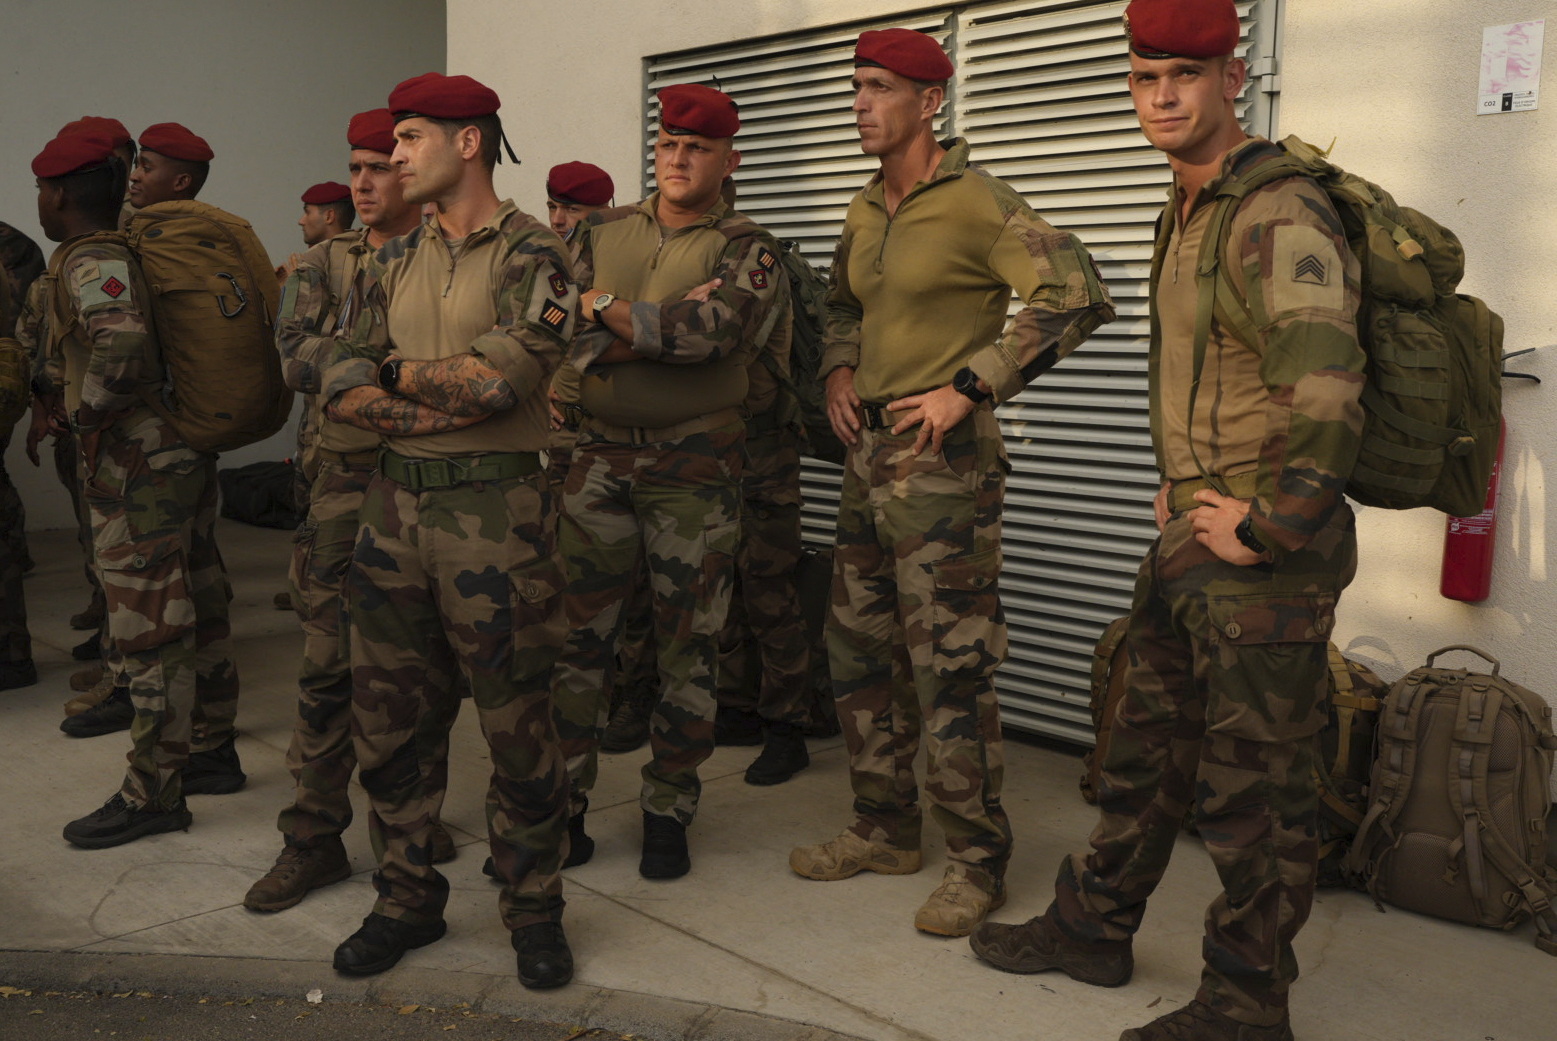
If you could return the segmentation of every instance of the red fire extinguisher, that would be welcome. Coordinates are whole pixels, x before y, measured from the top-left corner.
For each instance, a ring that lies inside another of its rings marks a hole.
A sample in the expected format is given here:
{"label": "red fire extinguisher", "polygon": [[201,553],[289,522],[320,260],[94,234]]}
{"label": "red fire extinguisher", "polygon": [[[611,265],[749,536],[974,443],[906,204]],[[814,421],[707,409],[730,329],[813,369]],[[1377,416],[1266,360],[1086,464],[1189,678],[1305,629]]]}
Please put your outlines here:
{"label": "red fire extinguisher", "polygon": [[1484,601],[1489,595],[1495,542],[1497,514],[1496,507],[1507,431],[1505,422],[1502,429],[1484,510],[1473,517],[1452,517],[1447,518],[1441,573],[1440,594],[1446,598],[1472,603]]}

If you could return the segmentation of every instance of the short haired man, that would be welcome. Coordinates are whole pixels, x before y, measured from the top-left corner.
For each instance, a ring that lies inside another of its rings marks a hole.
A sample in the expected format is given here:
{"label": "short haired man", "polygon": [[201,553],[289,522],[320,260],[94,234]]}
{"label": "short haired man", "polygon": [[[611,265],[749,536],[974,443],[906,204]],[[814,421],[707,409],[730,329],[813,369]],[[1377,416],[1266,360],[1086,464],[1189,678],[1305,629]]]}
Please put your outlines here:
{"label": "short haired man", "polygon": [[[296,905],[311,890],[346,878],[352,872],[341,837],[353,817],[347,788],[357,760],[350,735],[352,686],[350,659],[341,653],[342,582],[356,541],[362,503],[377,462],[379,433],[322,417],[320,365],[332,355],[336,337],[349,334],[360,314],[359,275],[369,256],[392,239],[410,233],[421,221],[420,207],[405,200],[392,156],[395,147],[393,115],[382,108],[353,115],[347,129],[352,194],[364,228],[332,237],[309,250],[287,281],[275,327],[287,386],[303,395],[299,458],[308,484],[307,514],[291,558],[291,599],[303,626],[304,642],[296,717],[286,760],[294,782],[293,799],[277,820],[285,844],[272,869],[250,888],[243,903],[254,911],[276,911]],[[433,863],[453,859],[455,845],[445,829],[435,821],[432,836]],[[428,712],[429,725],[436,731],[443,721]],[[432,735],[435,742],[445,738],[446,728]]]}
{"label": "short haired man", "polygon": [[[107,848],[153,833],[187,829],[191,820],[184,795],[233,793],[244,784],[231,729],[239,685],[228,649],[228,603],[231,596],[214,537],[217,499],[215,455],[190,448],[144,399],[160,392],[167,377],[143,310],[150,298],[134,257],[115,230],[124,189],[124,170],[107,136],[79,131],[55,137],[34,160],[40,223],[50,240],[62,243],[49,264],[56,277],[48,300],[49,328],[44,377],[62,395],[82,450],[97,561],[108,604],[108,631],[122,667],[135,717],[129,766],[121,788],[101,809],[65,825],[64,838],[81,848]],[[65,721],[86,718],[104,705]]]}
{"label": "short haired man", "polygon": [[660,90],[660,125],[654,148],[657,190],[641,203],[596,213],[579,226],[577,265],[584,319],[569,361],[580,370],[583,417],[567,486],[560,538],[569,570],[567,609],[570,633],[552,682],[557,715],[568,757],[574,842],[583,835],[583,815],[596,777],[598,745],[623,609],[643,561],[649,574],[662,696],[650,724],[651,760],[642,768],[644,836],[639,871],[645,878],[678,878],[691,869],[685,833],[696,812],[700,790],[697,768],[712,753],[717,635],[728,609],[738,531],[741,446],[746,428],[739,408],[748,391],[747,367],[766,336],[771,311],[789,307],[774,237],[720,199],[721,187],[740,162],[733,140],[741,124],[732,98],[710,87],[682,84]]}
{"label": "short haired man", "polygon": [[356,215],[352,200],[352,189],[346,185],[331,181],[313,185],[302,194],[303,211],[298,221],[306,247],[311,247],[350,230]]}
{"label": "short haired man", "polygon": [[147,127],[139,137],[140,152],[130,174],[128,199],[134,207],[141,208],[163,202],[195,199],[206,181],[214,154],[207,141],[177,123],[158,123]]}
{"label": "short haired man", "polygon": [[608,173],[596,165],[580,161],[572,161],[552,167],[548,174],[546,186],[548,222],[553,231],[566,242],[571,241],[575,226],[587,216],[609,205],[614,193],[614,183]]}
{"label": "short haired man", "polygon": [[[466,682],[492,757],[486,812],[501,914],[516,953],[519,981],[527,987],[554,987],[571,980],[573,964],[562,926],[561,859],[565,852],[566,778],[550,712],[549,677],[562,634],[560,565],[556,547],[556,503],[538,457],[548,443],[546,388],[573,330],[578,297],[566,248],[548,228],[495,194],[492,173],[502,135],[497,94],[471,78],[430,73],[400,83],[389,97],[397,142],[392,158],[407,202],[434,206],[422,225],[374,253],[364,275],[366,310],[322,384],[330,418],[380,434],[384,445],[359,511],[360,529],[348,576],[355,743],[361,781],[371,800],[378,900],[362,928],[337,948],[334,967],[352,976],[377,973],[444,935],[448,882],[431,866],[433,825],[442,803],[447,772],[447,731],[460,695],[449,675],[457,668]],[[441,719],[439,740],[429,733],[428,714]]]}
{"label": "short haired man", "polygon": [[1311,910],[1316,874],[1314,738],[1326,718],[1328,643],[1337,599],[1356,569],[1353,513],[1341,497],[1359,448],[1364,359],[1355,327],[1360,275],[1336,211],[1321,188],[1306,178],[1283,179],[1248,194],[1233,216],[1224,254],[1256,338],[1245,343],[1231,325],[1212,323],[1202,365],[1196,361],[1196,315],[1215,295],[1217,277],[1196,270],[1219,188],[1281,153],[1271,142],[1245,136],[1233,107],[1247,80],[1233,0],[1133,0],[1127,10],[1131,94],[1146,138],[1167,155],[1175,180],[1156,241],[1151,280],[1151,421],[1162,485],[1154,504],[1160,535],[1142,562],[1126,636],[1129,664],[1098,791],[1100,816],[1088,853],[1061,862],[1054,901],[1044,915],[1020,925],[985,924],[971,939],[976,955],[1013,973],[1057,969],[1082,982],[1117,987],[1133,970],[1131,943],[1190,809],[1224,887],[1207,912],[1202,983],[1192,1002],[1122,1036],[1129,1041],[1291,1041],[1287,993],[1298,971],[1291,943]]}
{"label": "short haired man", "polygon": [[[999,594],[1001,513],[1008,462],[993,405],[1010,399],[1114,316],[1113,307],[1087,251],[1075,237],[1047,225],[1010,187],[971,163],[965,139],[937,143],[932,126],[954,68],[933,38],[904,28],[863,32],[855,49],[854,104],[862,151],[880,158],[881,170],[851,202],[833,264],[824,360],[830,423],[848,449],[839,511],[827,642],[834,693],[849,752],[856,820],[835,840],[792,850],[790,867],[808,879],[842,879],[864,870],[901,874],[919,870],[921,822],[913,764],[922,730],[927,742],[926,794],[944,833],[948,861],[943,880],[914,917],[918,930],[939,935],[964,935],[1002,902],[1012,832],[1000,799],[1004,760],[993,674],[1006,656],[1007,638]],[[1024,306],[1008,324],[1005,317],[1013,290]]]}

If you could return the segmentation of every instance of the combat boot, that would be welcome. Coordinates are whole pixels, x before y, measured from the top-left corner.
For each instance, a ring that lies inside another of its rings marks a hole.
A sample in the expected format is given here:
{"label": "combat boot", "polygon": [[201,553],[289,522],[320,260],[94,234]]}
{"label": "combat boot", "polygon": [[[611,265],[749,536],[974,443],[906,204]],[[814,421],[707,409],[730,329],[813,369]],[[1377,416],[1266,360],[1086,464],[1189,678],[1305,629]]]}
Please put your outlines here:
{"label": "combat boot", "polygon": [[[97,682],[63,704],[64,714],[69,717],[78,715],[100,704],[109,697],[115,687],[114,678],[108,675],[101,675]],[[74,676],[71,683],[74,687]]]}
{"label": "combat boot", "polygon": [[655,814],[644,811],[644,836],[639,870],[642,877],[650,879],[670,879],[684,876],[691,869],[686,837],[686,826],[673,816]]}
{"label": "combat boot", "polygon": [[19,661],[0,663],[0,690],[16,689],[34,685],[37,681],[37,674],[34,662],[30,658]]}
{"label": "combat boot", "polygon": [[1256,1026],[1238,1022],[1198,1001],[1193,1001],[1189,1005],[1166,1014],[1144,1026],[1128,1030],[1121,1034],[1120,1041],[1295,1041],[1289,1020],[1284,1012],[1280,1023],[1267,1026]]}
{"label": "combat boot", "polygon": [[[578,813],[570,816],[568,825],[569,843],[569,853],[562,863],[562,867],[566,868],[582,865],[590,860],[595,850],[595,841],[585,833],[585,810],[580,810]],[[587,810],[587,800],[585,806]]]}
{"label": "combat boot", "polygon": [[440,919],[428,925],[416,925],[371,912],[364,920],[361,928],[336,948],[333,958],[333,967],[343,974],[357,976],[373,975],[393,967],[407,951],[426,946],[442,938],[447,930],[446,922]]}
{"label": "combat boot", "polygon": [[789,863],[792,870],[804,877],[817,880],[839,880],[849,878],[863,870],[895,875],[915,873],[921,868],[922,856],[918,849],[909,850],[892,848],[867,841],[849,829],[837,837],[822,844],[795,847],[790,854]]}
{"label": "combat boot", "polygon": [[763,743],[762,719],[754,710],[726,708],[722,707],[716,711],[714,737],[716,746],[755,746]]}
{"label": "combat boot", "polygon": [[72,674],[69,680],[69,685],[72,690],[82,692],[94,689],[107,675],[106,669],[100,665],[87,667]]}
{"label": "combat boot", "polygon": [[572,980],[574,968],[573,957],[560,922],[543,922],[520,928],[511,932],[511,945],[516,953],[518,980],[528,989],[544,989],[563,986]]}
{"label": "combat boot", "polygon": [[309,891],[349,878],[352,870],[340,836],[330,836],[309,847],[286,845],[267,874],[251,886],[244,899],[244,906],[254,911],[272,912],[296,906]]}
{"label": "combat boot", "polygon": [[130,806],[121,793],[116,792],[101,808],[66,825],[63,830],[64,839],[81,848],[102,849],[120,845],[146,835],[187,830],[192,818],[182,798],[170,809]]}
{"label": "combat boot", "polygon": [[273,598],[273,606],[276,610],[283,611],[290,611],[294,609],[290,591],[283,591],[275,594]]}
{"label": "combat boot", "polygon": [[94,633],[84,641],[72,649],[71,654],[74,660],[82,662],[89,662],[100,661],[102,657],[101,636],[100,631]]}
{"label": "combat boot", "polygon": [[765,746],[762,752],[746,771],[744,777],[746,783],[758,786],[768,786],[780,784],[790,779],[810,763],[808,750],[799,728],[790,723],[771,723],[768,728]]}
{"label": "combat boot", "polygon": [[430,856],[432,864],[439,864],[449,862],[457,857],[457,848],[451,835],[441,822],[435,822],[431,825]]}
{"label": "combat boot", "polygon": [[1061,971],[1076,981],[1103,987],[1119,987],[1129,982],[1133,972],[1132,944],[1129,940],[1086,942],[1074,940],[1062,931],[1049,914],[1045,913],[1022,924],[982,923],[970,936],[970,947],[975,955],[995,968],[1012,973],[1027,974],[1053,970]]}
{"label": "combat boot", "polygon": [[915,926],[919,931],[944,936],[967,936],[992,911],[1004,906],[1006,895],[1003,880],[983,876],[975,877],[958,865],[948,865],[941,883],[916,913]]}
{"label": "combat boot", "polygon": [[100,589],[94,589],[91,601],[86,609],[72,616],[69,620],[69,624],[72,629],[81,631],[99,629],[106,615],[106,598]]}
{"label": "combat boot", "polygon": [[613,753],[630,752],[640,747],[648,740],[652,715],[660,694],[656,687],[637,686],[628,689],[621,699],[602,734],[600,746],[602,751]]}
{"label": "combat boot", "polygon": [[133,721],[135,712],[127,687],[114,686],[106,698],[97,705],[65,719],[61,723],[59,729],[68,736],[80,738],[109,734],[129,729]]}

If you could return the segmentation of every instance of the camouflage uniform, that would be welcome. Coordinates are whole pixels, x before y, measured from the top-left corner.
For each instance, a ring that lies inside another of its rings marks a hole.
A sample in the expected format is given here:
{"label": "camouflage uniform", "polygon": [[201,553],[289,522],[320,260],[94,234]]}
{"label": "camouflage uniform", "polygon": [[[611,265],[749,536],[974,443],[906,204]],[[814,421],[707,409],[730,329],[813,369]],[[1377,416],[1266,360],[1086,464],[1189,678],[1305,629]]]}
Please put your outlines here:
{"label": "camouflage uniform", "polygon": [[[642,810],[690,824],[701,792],[696,768],[712,753],[718,635],[727,614],[737,545],[742,442],[746,431],[738,407],[748,392],[746,369],[772,307],[789,307],[773,237],[720,200],[691,226],[673,230],[659,227],[656,192],[639,205],[598,211],[579,224],[579,283],[632,300],[633,346],[645,360],[593,368],[589,365],[616,337],[603,324],[584,327],[569,359],[584,375],[580,397],[586,411],[566,489],[561,541],[569,569],[567,613],[570,632],[552,684],[576,813],[582,812],[596,777],[598,744],[606,716],[613,650],[636,573],[646,567],[653,596],[654,636],[662,694],[650,724],[651,760],[643,768]],[[682,300],[689,289],[718,277],[724,281],[706,303]]]}
{"label": "camouflage uniform", "polygon": [[190,448],[170,425],[141,403],[141,392],[160,393],[164,375],[156,340],[148,333],[140,302],[150,298],[127,247],[112,240],[61,246],[54,262],[53,314],[75,321],[44,358],[46,376],[64,391],[75,434],[85,444],[96,434],[97,451],[84,461],[84,497],[91,517],[95,555],[108,604],[108,630],[135,708],[129,766],[121,792],[130,806],[173,809],[183,799],[180,772],[190,752],[214,749],[232,738],[239,682],[229,651],[228,606],[232,597],[214,535],[217,506],[215,455]]}
{"label": "camouflage uniform", "polygon": [[[518,404],[468,428],[416,436],[389,435],[361,504],[359,533],[346,583],[353,690],[353,734],[362,785],[371,798],[371,837],[378,860],[375,913],[420,926],[441,920],[449,884],[431,865],[430,840],[445,792],[447,733],[460,695],[448,679],[457,669],[467,681],[494,766],[486,801],[490,845],[502,888],[500,915],[509,930],[561,918],[560,873],[566,822],[565,775],[550,713],[549,674],[561,636],[561,569],[556,553],[556,505],[537,454],[548,445],[546,387],[572,329],[577,298],[566,250],[550,230],[508,202],[465,238],[456,264],[434,218],[369,257],[363,284],[370,287],[352,340],[339,342],[320,391],[326,400],[351,387],[373,385],[385,334],[398,357],[429,361],[473,352],[499,370],[518,396]],[[469,467],[488,467],[488,477],[468,477]]]}
{"label": "camouflage uniform", "polygon": [[[1229,152],[1220,174],[1202,188],[1181,228],[1176,185],[1155,250],[1152,283],[1152,424],[1159,465],[1171,487],[1170,518],[1139,570],[1127,636],[1128,669],[1098,792],[1101,820],[1091,839],[1093,853],[1062,862],[1052,914],[1063,932],[1076,940],[1128,940],[1139,927],[1148,897],[1165,870],[1182,819],[1191,808],[1224,888],[1207,913],[1200,1001],[1238,1021],[1259,1026],[1282,1022],[1297,967],[1290,943],[1311,909],[1316,869],[1314,738],[1326,718],[1327,648],[1338,597],[1356,570],[1353,516],[1341,496],[1358,449],[1363,361],[1355,330],[1359,270],[1334,209],[1317,185],[1301,179],[1279,181],[1250,195],[1233,219],[1227,257],[1261,342],[1246,344],[1215,322],[1191,421],[1189,414],[1194,318],[1199,288],[1194,266],[1217,189],[1229,176],[1275,154],[1271,144],[1256,138]],[[1193,538],[1193,492],[1205,485],[1196,456],[1209,475],[1250,505],[1256,536],[1273,552],[1274,562],[1245,567],[1225,563]]]}
{"label": "camouflage uniform", "polygon": [[26,527],[24,507],[5,467],[5,455],[9,447],[13,427],[26,412],[31,395],[28,353],[13,337],[24,300],[25,286],[21,278],[37,272],[12,272],[12,243],[29,245],[28,252],[36,256],[36,247],[8,225],[0,223],[0,665],[31,661],[31,643],[27,623],[22,579],[29,559],[25,535]]}
{"label": "camouflage uniform", "polygon": [[[922,729],[929,745],[926,790],[954,867],[986,892],[999,894],[1011,845],[1010,823],[1000,803],[1003,757],[993,673],[1006,656],[1007,640],[999,593],[1001,510],[1008,463],[995,414],[985,405],[945,435],[941,454],[912,452],[918,428],[894,436],[888,402],[944,386],[966,365],[1004,402],[1113,317],[1113,308],[1086,251],[1074,237],[1051,228],[1002,182],[968,162],[968,144],[951,141],[935,175],[904,197],[889,225],[879,173],[851,203],[833,266],[822,376],[843,365],[854,368],[854,389],[867,407],[857,443],[848,450],[837,528],[827,645],[839,718],[849,750],[856,836],[879,845],[918,851],[921,825],[914,766]],[[1012,290],[1028,305],[1001,330]]]}

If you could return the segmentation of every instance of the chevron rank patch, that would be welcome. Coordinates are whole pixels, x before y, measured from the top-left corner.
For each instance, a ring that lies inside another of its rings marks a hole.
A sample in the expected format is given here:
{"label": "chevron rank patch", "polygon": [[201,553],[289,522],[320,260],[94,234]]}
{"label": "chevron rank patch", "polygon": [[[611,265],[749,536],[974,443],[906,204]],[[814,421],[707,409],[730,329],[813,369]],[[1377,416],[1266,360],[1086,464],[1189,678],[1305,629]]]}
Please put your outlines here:
{"label": "chevron rank patch", "polygon": [[560,273],[556,273],[551,276],[549,280],[550,287],[555,297],[560,299],[566,296],[568,289],[568,280]]}
{"label": "chevron rank patch", "polygon": [[747,273],[753,288],[760,290],[767,288],[768,282],[767,272],[760,268]]}
{"label": "chevron rank patch", "polygon": [[1277,226],[1272,233],[1270,268],[1265,276],[1268,296],[1266,306],[1272,318],[1279,314],[1307,310],[1341,310],[1345,305],[1345,269],[1335,239],[1317,227],[1295,224]]}
{"label": "chevron rank patch", "polygon": [[774,269],[777,263],[777,259],[773,253],[765,247],[760,247],[756,260],[757,264],[765,271],[771,273]]}
{"label": "chevron rank patch", "polygon": [[1328,284],[1329,276],[1328,268],[1325,260],[1313,253],[1308,253],[1295,259],[1293,281],[1322,286]]}
{"label": "chevron rank patch", "polygon": [[553,301],[546,301],[541,308],[539,318],[540,323],[554,332],[561,333],[568,319],[568,311]]}

